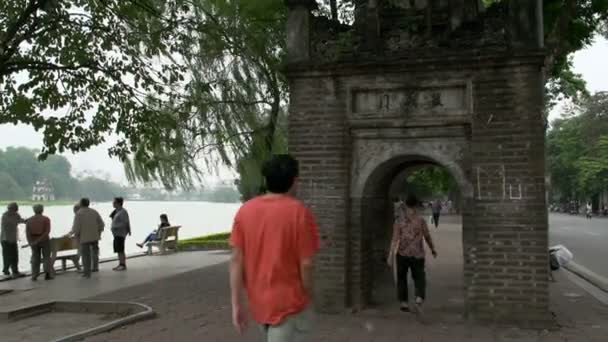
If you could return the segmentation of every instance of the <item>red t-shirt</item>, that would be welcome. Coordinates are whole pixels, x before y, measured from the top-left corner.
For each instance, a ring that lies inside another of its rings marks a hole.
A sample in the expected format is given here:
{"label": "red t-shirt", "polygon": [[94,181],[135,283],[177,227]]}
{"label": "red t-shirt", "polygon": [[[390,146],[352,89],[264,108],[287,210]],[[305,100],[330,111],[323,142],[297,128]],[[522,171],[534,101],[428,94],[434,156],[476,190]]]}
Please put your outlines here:
{"label": "red t-shirt", "polygon": [[319,250],[318,228],[310,210],[296,199],[286,195],[268,195],[258,197],[249,201],[242,206],[236,215],[230,240],[232,245],[242,250],[244,259],[244,282],[251,311],[254,319],[261,324],[278,325],[287,317],[305,310],[310,301],[303,287],[300,271],[300,260],[311,257]]}

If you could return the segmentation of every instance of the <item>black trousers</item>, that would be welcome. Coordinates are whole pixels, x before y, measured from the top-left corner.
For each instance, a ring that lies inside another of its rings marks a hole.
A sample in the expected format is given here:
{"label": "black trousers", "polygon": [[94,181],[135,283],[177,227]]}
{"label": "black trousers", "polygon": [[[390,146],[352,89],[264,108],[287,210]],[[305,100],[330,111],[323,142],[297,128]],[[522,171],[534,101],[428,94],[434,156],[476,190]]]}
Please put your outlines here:
{"label": "black trousers", "polygon": [[19,273],[18,268],[18,245],[15,241],[15,243],[7,241],[1,241],[3,262],[3,273],[6,274],[9,272],[9,267],[13,274],[13,275],[17,275]]}
{"label": "black trousers", "polygon": [[415,291],[415,296],[425,299],[426,291],[425,259],[421,258],[409,257],[397,255],[397,277],[398,297],[400,302],[408,302],[408,286],[407,282],[408,276],[408,272],[411,268],[412,277],[414,281]]}
{"label": "black trousers", "polygon": [[438,228],[440,213],[434,213],[432,214],[433,218],[433,222],[436,228],[437,226]]}

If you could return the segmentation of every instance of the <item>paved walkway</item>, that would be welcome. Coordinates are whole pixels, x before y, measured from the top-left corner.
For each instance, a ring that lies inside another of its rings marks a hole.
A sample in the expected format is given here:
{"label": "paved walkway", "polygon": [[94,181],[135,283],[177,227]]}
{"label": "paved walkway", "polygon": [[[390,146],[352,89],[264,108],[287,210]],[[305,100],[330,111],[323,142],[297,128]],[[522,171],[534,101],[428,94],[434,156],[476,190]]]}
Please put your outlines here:
{"label": "paved walkway", "polygon": [[603,219],[598,219],[594,218],[589,220],[583,216],[579,216],[559,214],[549,214],[550,234],[550,241],[552,245],[557,244],[564,244],[574,255],[574,262],[586,268],[590,271],[596,274],[595,277],[602,277],[608,280],[608,261],[606,258],[606,247],[608,244],[608,221]]}
{"label": "paved walkway", "polygon": [[[433,231],[439,250],[439,259],[429,261],[429,298],[426,304],[426,320],[422,323],[412,315],[400,313],[392,297],[394,291],[388,282],[376,290],[377,306],[356,314],[319,315],[315,334],[310,341],[319,342],[392,342],[402,340],[413,341],[458,342],[462,341],[497,342],[567,342],[605,342],[608,335],[608,306],[600,303],[571,281],[566,274],[557,274],[558,282],[552,285],[551,293],[552,307],[560,328],[552,331],[523,330],[515,328],[486,326],[467,322],[461,316],[463,304],[462,292],[461,236],[459,225],[442,225],[438,231]],[[84,281],[68,275],[65,280],[64,292],[72,293],[75,287],[80,298],[88,293],[93,299],[135,301],[150,305],[158,314],[157,318],[128,326],[88,339],[88,341],[260,341],[257,329],[252,326],[243,337],[237,336],[231,326],[228,275],[225,254],[202,253],[181,253],[174,256],[141,258],[142,263],[155,266],[144,267],[138,272],[135,259],[130,262],[131,267],[128,273],[101,272],[97,279],[92,280],[106,285],[93,285],[97,290],[83,291],[79,281]],[[163,267],[176,266],[179,260],[181,270],[168,270]],[[0,296],[0,306],[4,305],[6,298],[14,295]],[[41,293],[58,293],[54,291],[37,289]],[[137,280],[130,281],[131,276]]]}
{"label": "paved walkway", "polygon": [[[484,326],[467,322],[461,316],[463,305],[461,251],[461,233],[459,225],[448,224],[433,232],[439,251],[439,259],[429,261],[429,298],[426,304],[426,320],[422,323],[412,315],[400,313],[393,298],[394,291],[390,284],[390,279],[376,290],[377,306],[356,314],[330,315],[319,315],[316,332],[310,341],[321,342],[393,342],[398,340],[448,342],[473,341],[486,342],[551,342],[556,341],[605,342],[608,335],[608,306],[601,304],[568,279],[565,274],[557,274],[558,282],[552,285],[551,296],[557,323],[562,328],[552,331],[521,330],[516,328]],[[260,341],[256,328],[250,328],[245,336],[240,337],[235,334],[230,323],[230,309],[227,265],[222,264],[164,279],[153,284],[147,284],[99,296],[98,299],[133,300],[151,305],[159,314],[158,318],[92,338],[91,341],[256,341]]]}
{"label": "paved walkway", "polygon": [[13,308],[55,300],[77,300],[95,296],[145,283],[153,282],[157,280],[204,267],[224,262],[228,259],[228,253],[219,251],[217,252],[195,252],[168,254],[163,256],[158,255],[133,258],[127,260],[128,272],[117,272],[110,270],[116,266],[116,262],[100,263],[100,273],[93,273],[92,279],[84,279],[74,271],[69,271],[65,273],[58,273],[55,279],[51,281],[45,281],[42,276],[37,282],[32,282],[28,277],[4,282],[0,282],[0,290],[13,290],[12,293],[0,295],[0,311],[6,311]]}

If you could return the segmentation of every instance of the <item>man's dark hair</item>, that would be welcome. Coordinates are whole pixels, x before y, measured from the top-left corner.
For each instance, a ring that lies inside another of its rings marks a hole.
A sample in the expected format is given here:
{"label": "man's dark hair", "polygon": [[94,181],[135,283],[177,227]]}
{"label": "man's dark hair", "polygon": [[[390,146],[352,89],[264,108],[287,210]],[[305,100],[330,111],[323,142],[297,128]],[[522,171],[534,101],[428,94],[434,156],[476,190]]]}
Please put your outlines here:
{"label": "man's dark hair", "polygon": [[406,206],[410,208],[414,208],[418,206],[419,204],[419,202],[416,196],[414,195],[408,195],[405,202]]}
{"label": "man's dark hair", "polygon": [[299,165],[297,160],[288,154],[282,154],[278,155],[275,155],[268,161],[264,165],[262,172],[263,176],[265,177],[267,190],[273,193],[287,193],[294,183],[295,179],[299,174]]}
{"label": "man's dark hair", "polygon": [[161,214],[160,217],[161,220],[164,220],[168,222],[168,216],[165,214]]}
{"label": "man's dark hair", "polygon": [[121,197],[115,197],[114,200],[114,202],[121,206],[123,206],[124,203],[124,199]]}
{"label": "man's dark hair", "polygon": [[90,200],[87,198],[82,198],[80,201],[80,206],[83,207],[89,207],[90,203]]}

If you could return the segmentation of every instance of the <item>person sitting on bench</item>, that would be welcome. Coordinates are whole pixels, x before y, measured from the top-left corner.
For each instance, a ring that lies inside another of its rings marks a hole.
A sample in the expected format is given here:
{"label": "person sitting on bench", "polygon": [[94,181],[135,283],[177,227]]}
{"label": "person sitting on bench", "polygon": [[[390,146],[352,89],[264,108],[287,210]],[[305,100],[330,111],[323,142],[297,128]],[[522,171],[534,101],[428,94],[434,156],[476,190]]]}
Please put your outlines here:
{"label": "person sitting on bench", "polygon": [[137,243],[136,245],[141,248],[143,248],[148,242],[152,241],[156,241],[160,239],[160,231],[162,228],[169,227],[171,226],[169,222],[168,217],[166,214],[162,214],[161,213],[160,218],[161,223],[159,224],[159,228],[148,235],[142,243]]}

